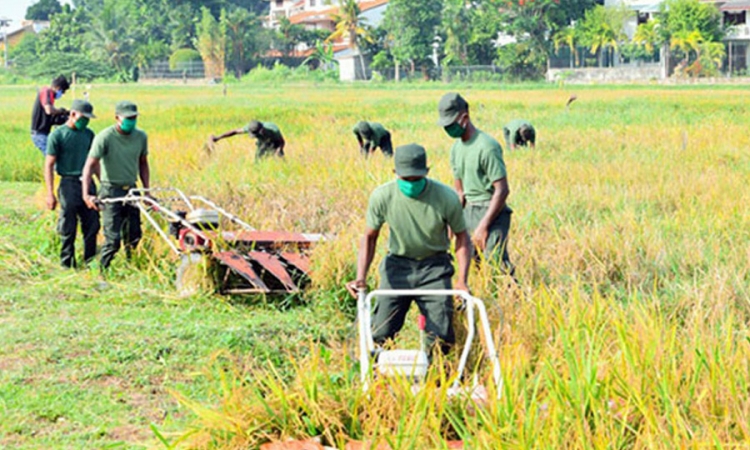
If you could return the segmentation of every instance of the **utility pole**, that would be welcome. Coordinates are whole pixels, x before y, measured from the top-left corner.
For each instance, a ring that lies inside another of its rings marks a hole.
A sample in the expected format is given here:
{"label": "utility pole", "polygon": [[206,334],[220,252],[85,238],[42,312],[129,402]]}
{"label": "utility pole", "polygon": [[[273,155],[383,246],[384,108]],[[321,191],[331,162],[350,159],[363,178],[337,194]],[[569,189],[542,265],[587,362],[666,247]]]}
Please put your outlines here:
{"label": "utility pole", "polygon": [[8,51],[7,32],[7,28],[12,20],[6,17],[0,17],[0,26],[3,30],[4,57],[4,66],[6,69],[9,67],[8,60]]}

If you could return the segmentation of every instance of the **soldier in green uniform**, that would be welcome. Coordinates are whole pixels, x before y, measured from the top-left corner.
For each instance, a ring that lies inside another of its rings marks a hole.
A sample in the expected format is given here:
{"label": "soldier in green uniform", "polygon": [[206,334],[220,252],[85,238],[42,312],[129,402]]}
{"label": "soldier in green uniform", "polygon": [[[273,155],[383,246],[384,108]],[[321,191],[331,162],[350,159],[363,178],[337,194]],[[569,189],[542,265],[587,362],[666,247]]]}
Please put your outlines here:
{"label": "soldier in green uniform", "polygon": [[[366,217],[366,227],[358,256],[357,279],[346,286],[353,292],[366,287],[366,277],[373,258],[382,225],[389,224],[388,254],[380,265],[381,289],[451,289],[454,270],[450,253],[449,226],[455,236],[456,254],[458,261],[458,278],[454,288],[467,291],[466,284],[470,258],[469,240],[459,198],[451,188],[435,180],[426,178],[428,172],[425,149],[416,143],[396,148],[394,161],[397,179],[375,189],[370,196]],[[412,297],[381,297],[377,299],[372,325],[374,341],[380,344],[393,337],[402,327],[411,302],[415,300],[426,321],[427,340],[430,347],[438,337],[443,351],[447,352],[455,340],[452,323],[453,303],[451,296],[416,296]]]}
{"label": "soldier in green uniform", "polygon": [[513,150],[519,146],[528,146],[532,148],[535,148],[536,134],[535,129],[531,123],[522,119],[515,119],[504,126],[503,131],[507,149]]}
{"label": "soldier in green uniform", "polygon": [[[83,259],[86,264],[95,257],[96,249],[96,239],[100,224],[98,212],[87,208],[83,198],[81,178],[86,159],[94,139],[94,133],[87,127],[90,119],[94,118],[92,105],[88,102],[74,99],[67,122],[53,131],[49,136],[45,161],[44,175],[47,192],[47,207],[51,210],[55,209],[59,199],[60,213],[57,230],[61,237],[61,265],[68,268],[76,267],[75,250],[76,235],[79,220],[84,243]],[[61,178],[56,198],[54,192],[54,170]],[[95,195],[94,185],[90,186],[89,194]]]}
{"label": "soldier in green uniform", "polygon": [[261,122],[254,119],[245,127],[229,131],[217,136],[211,135],[210,140],[214,143],[220,140],[240,134],[248,134],[256,139],[256,160],[269,156],[275,155],[280,157],[284,156],[285,141],[277,125],[271,122]]}
{"label": "soldier in green uniform", "polygon": [[373,153],[379,147],[385,156],[391,157],[393,154],[393,150],[391,137],[391,133],[383,127],[380,123],[361,121],[354,127],[353,131],[359,143],[361,154],[366,157]]}
{"label": "soldier in green uniform", "polygon": [[457,93],[448,93],[442,97],[439,103],[439,125],[443,126],[447,134],[455,140],[450,153],[450,162],[454,177],[454,186],[464,207],[464,214],[474,247],[474,258],[478,257],[477,249],[482,252],[486,259],[496,261],[500,256],[503,270],[511,274],[513,270],[507,251],[507,243],[512,211],[506,204],[509,191],[506,169],[500,144],[491,136],[475,127],[470,120],[468,103]]}
{"label": "soldier in green uniform", "polygon": [[[136,127],[138,112],[136,104],[124,100],[116,105],[115,114],[116,123],[100,132],[94,139],[83,173],[83,185],[84,199],[89,208],[98,210],[95,196],[90,194],[91,174],[101,169],[101,181],[100,198],[105,199],[125,196],[135,186],[139,176],[144,190],[150,187],[150,170],[148,160],[148,142],[146,133]],[[104,208],[102,214],[105,243],[102,248],[101,263],[104,269],[109,267],[114,256],[124,240],[127,256],[136,247],[142,235],[139,209],[135,206],[119,203],[109,203]]]}

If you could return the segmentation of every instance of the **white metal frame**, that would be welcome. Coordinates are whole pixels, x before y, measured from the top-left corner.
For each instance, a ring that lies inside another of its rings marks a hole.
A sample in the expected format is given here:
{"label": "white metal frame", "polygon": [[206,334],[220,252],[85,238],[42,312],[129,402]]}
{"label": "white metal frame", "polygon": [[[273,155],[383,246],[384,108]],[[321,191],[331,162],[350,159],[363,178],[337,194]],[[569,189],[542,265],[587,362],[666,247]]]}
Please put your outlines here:
{"label": "white metal frame", "polygon": [[360,363],[361,382],[365,391],[369,388],[370,378],[372,370],[371,355],[374,350],[374,342],[372,336],[371,322],[372,300],[374,296],[458,296],[466,302],[466,314],[468,325],[468,331],[460,359],[456,378],[453,384],[452,389],[458,389],[465,370],[471,348],[476,332],[476,315],[478,315],[485,341],[486,351],[492,365],[492,373],[497,391],[497,399],[501,397],[503,382],[500,363],[497,348],[494,342],[484,302],[464,291],[458,290],[375,290],[368,293],[364,290],[359,290],[358,295],[357,306],[358,316]]}

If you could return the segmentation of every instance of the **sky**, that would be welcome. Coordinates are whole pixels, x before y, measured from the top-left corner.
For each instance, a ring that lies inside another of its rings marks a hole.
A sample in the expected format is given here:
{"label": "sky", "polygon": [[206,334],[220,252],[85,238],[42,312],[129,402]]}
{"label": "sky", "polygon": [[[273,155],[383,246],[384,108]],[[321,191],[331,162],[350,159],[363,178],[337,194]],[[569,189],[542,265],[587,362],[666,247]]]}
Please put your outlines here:
{"label": "sky", "polygon": [[[37,2],[37,0],[0,0],[0,17],[6,17],[12,20],[8,31],[16,30],[21,27],[21,22],[24,18],[27,8],[31,5]],[[72,4],[71,0],[61,0],[60,3],[63,4],[67,3]]]}

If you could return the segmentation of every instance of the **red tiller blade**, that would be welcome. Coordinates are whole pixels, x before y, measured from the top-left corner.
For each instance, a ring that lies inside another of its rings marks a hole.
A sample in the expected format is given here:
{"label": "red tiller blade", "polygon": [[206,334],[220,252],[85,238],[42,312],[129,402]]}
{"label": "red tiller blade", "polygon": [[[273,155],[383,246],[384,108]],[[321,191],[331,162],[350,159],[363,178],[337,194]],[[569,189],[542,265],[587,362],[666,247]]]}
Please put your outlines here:
{"label": "red tiller blade", "polygon": [[286,252],[280,252],[283,259],[294,266],[305,274],[309,274],[311,266],[310,259],[305,255],[296,253]]}
{"label": "red tiller blade", "polygon": [[259,263],[264,268],[280,281],[289,292],[297,292],[299,289],[294,282],[284,266],[278,258],[271,254],[257,251],[250,251],[247,256]]}
{"label": "red tiller blade", "polygon": [[270,290],[253,268],[251,264],[240,255],[231,251],[213,253],[213,256],[260,290],[264,292],[270,292]]}
{"label": "red tiller blade", "polygon": [[222,238],[227,241],[241,242],[249,244],[255,243],[264,244],[276,244],[280,245],[287,244],[294,244],[304,246],[308,246],[311,244],[316,243],[324,239],[322,234],[312,234],[288,232],[264,231],[242,231],[238,232],[226,232],[222,233]]}

